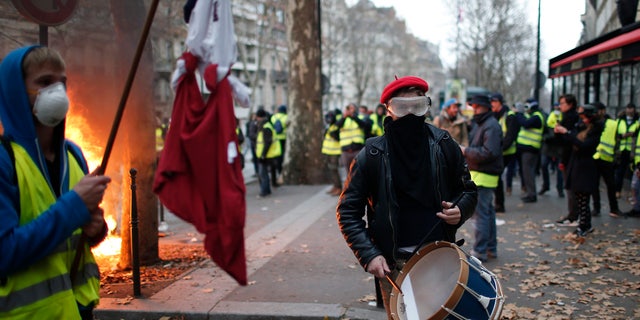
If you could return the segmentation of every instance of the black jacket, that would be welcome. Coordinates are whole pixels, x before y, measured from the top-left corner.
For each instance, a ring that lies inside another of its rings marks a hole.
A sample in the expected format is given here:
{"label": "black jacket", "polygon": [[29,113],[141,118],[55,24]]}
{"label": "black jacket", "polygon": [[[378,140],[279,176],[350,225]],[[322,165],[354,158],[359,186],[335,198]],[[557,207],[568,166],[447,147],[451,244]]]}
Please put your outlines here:
{"label": "black jacket", "polygon": [[[359,152],[353,163],[343,192],[337,205],[337,220],[342,233],[361,265],[366,269],[367,264],[378,255],[383,254],[387,261],[392,262],[396,260],[398,234],[396,234],[399,207],[395,196],[393,179],[391,173],[386,135],[368,139],[365,148]],[[432,168],[430,176],[424,178],[434,182],[436,192],[433,207],[440,208],[442,199],[451,202],[460,197],[458,204],[462,217],[458,225],[449,225],[443,222],[445,234],[445,241],[454,242],[457,229],[473,214],[477,201],[477,189],[471,178],[464,158],[457,144],[445,131],[426,124],[427,128]],[[363,220],[366,212],[367,221]]]}

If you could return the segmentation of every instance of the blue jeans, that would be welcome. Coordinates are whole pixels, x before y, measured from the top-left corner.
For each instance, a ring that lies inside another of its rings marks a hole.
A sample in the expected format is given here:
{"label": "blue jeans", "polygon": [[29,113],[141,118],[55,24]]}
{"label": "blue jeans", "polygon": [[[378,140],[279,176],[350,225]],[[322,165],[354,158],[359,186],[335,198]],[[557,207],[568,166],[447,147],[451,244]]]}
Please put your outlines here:
{"label": "blue jeans", "polygon": [[275,165],[273,159],[267,159],[263,160],[258,160],[258,175],[260,187],[260,195],[265,196],[271,194],[270,181],[269,174],[270,168]]}
{"label": "blue jeans", "polygon": [[478,202],[474,214],[474,232],[475,242],[472,249],[478,254],[480,259],[486,260],[489,252],[494,256],[497,256],[497,238],[496,215],[493,203],[493,196],[494,188],[480,187],[479,185],[478,190]]}

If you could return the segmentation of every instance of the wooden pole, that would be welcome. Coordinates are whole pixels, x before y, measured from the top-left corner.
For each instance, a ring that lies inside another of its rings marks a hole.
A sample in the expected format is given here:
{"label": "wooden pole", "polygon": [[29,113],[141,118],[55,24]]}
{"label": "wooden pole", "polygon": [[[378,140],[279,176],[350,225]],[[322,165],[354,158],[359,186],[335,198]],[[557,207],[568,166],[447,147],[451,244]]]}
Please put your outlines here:
{"label": "wooden pole", "polygon": [[116,114],[106,146],[104,155],[100,166],[97,171],[97,174],[103,174],[105,172],[117,133],[124,111],[126,104],[136,73],[145,45],[149,34],[150,28],[158,6],[159,0],[153,0],[146,18],[143,30],[139,40],[132,64],[130,69]]}

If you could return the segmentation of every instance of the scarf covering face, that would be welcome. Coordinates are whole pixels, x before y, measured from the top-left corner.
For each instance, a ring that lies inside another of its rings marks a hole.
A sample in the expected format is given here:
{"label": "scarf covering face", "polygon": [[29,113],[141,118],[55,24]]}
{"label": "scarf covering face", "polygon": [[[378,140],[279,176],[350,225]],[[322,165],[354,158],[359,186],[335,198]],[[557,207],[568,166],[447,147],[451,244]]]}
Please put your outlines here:
{"label": "scarf covering face", "polygon": [[385,132],[389,146],[389,153],[391,172],[394,179],[394,185],[397,192],[402,192],[417,200],[426,206],[432,205],[428,200],[431,194],[428,174],[430,169],[429,156],[429,148],[424,116],[416,116],[411,114],[393,121],[385,121]]}

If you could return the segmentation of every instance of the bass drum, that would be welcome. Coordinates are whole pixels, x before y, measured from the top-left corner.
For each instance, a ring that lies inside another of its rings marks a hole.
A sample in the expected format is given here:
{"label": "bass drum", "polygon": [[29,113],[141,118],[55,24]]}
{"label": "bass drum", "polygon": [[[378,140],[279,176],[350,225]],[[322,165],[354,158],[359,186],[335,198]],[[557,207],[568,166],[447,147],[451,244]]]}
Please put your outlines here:
{"label": "bass drum", "polygon": [[501,286],[496,276],[482,265],[478,259],[466,253],[455,244],[443,241],[432,243],[421,249],[407,261],[396,280],[401,292],[394,288],[391,293],[390,304],[392,319],[431,319],[438,320],[445,319],[499,319],[502,311],[504,300]]}

